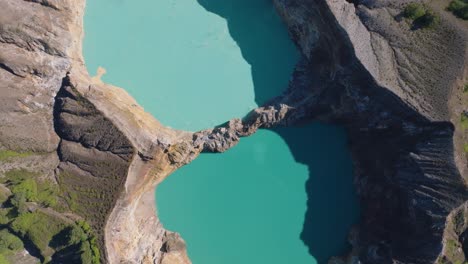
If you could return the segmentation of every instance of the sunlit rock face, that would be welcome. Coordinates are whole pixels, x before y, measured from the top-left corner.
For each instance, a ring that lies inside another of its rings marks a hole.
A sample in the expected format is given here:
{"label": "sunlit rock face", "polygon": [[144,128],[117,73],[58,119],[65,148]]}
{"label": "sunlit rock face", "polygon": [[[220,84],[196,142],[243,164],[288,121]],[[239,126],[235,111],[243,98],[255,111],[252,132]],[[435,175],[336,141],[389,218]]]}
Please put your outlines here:
{"label": "sunlit rock face", "polygon": [[[441,17],[441,25],[433,30],[412,30],[408,22],[398,17],[404,7],[393,1],[360,1],[352,3],[339,0],[316,1],[310,0],[278,0],[274,2],[302,54],[286,93],[252,112],[242,121],[233,121],[220,128],[207,130],[197,135],[166,128],[144,111],[125,91],[89,77],[82,60],[81,44],[84,1],[17,1],[8,0],[0,2],[0,113],[0,148],[35,152],[28,162],[21,160],[0,164],[1,173],[14,168],[29,168],[52,180],[61,159],[58,151],[61,138],[55,131],[53,109],[57,92],[61,89],[63,80],[68,74],[71,85],[123,134],[134,150],[122,188],[108,217],[101,248],[103,259],[113,263],[188,263],[181,238],[163,229],[154,213],[154,186],[177,168],[192,161],[200,151],[223,151],[260,127],[301,124],[316,120],[338,123],[345,126],[348,132],[355,173],[355,185],[359,194],[362,211],[361,220],[352,237],[354,258],[364,263],[427,263],[443,257],[451,261],[466,261],[466,215],[463,202],[467,200],[466,185],[466,162],[463,146],[465,136],[459,120],[464,107],[460,88],[465,77],[467,30],[446,14],[442,7],[428,3]],[[86,217],[76,212],[69,212],[78,217]]]}

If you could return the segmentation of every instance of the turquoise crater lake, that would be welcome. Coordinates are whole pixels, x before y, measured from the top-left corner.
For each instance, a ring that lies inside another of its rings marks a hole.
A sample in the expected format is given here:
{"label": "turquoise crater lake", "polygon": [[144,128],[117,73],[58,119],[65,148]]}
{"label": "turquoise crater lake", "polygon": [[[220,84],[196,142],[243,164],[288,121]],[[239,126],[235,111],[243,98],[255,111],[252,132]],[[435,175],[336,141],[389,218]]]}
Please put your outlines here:
{"label": "turquoise crater lake", "polygon": [[[324,263],[330,256],[343,253],[346,248],[346,237],[351,225],[356,222],[358,211],[357,202],[352,185],[352,163],[346,144],[346,135],[341,128],[316,123],[303,127],[262,130],[248,138],[243,138],[239,145],[223,154],[203,154],[192,163],[178,170],[157,187],[156,197],[159,217],[166,228],[180,233],[187,243],[188,253],[194,264],[287,263]],[[235,117],[242,117],[252,109],[281,93],[287,87],[289,78],[300,55],[289,38],[285,27],[276,13],[270,0],[98,0],[86,2],[84,56],[89,73],[94,73],[99,65],[107,69],[104,81],[125,88],[149,112],[166,125],[178,129],[194,131],[212,127]]]}

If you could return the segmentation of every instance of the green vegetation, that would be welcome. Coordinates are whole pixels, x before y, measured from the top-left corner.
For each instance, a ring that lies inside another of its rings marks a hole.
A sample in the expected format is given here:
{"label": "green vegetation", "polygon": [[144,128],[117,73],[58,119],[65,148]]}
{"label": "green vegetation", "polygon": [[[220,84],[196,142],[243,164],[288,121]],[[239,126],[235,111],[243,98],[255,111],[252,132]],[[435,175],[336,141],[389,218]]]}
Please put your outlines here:
{"label": "green vegetation", "polygon": [[407,5],[404,10],[403,15],[407,18],[414,20],[418,19],[425,15],[426,11],[425,7],[421,4],[417,3],[411,3]]}
{"label": "green vegetation", "polygon": [[448,11],[450,11],[456,16],[464,20],[468,20],[468,0],[452,0],[447,8]]}
{"label": "green vegetation", "polygon": [[38,249],[41,253],[42,256],[46,259],[52,255],[53,251],[47,246],[53,237],[66,227],[65,223],[57,218],[46,214],[39,211],[36,211],[31,213],[29,212],[21,214],[15,219],[14,219],[10,225],[13,231],[17,233],[24,239],[31,241]]}
{"label": "green vegetation", "polygon": [[436,25],[440,23],[440,19],[439,16],[436,15],[434,11],[430,10],[427,10],[425,14],[420,18],[415,21],[415,23],[416,23],[423,28],[432,28],[436,26]]}
{"label": "green vegetation", "polygon": [[0,264],[10,264],[10,263],[3,254],[0,253]]}
{"label": "green vegetation", "polygon": [[446,254],[450,257],[454,255],[459,247],[458,244],[455,240],[449,239],[446,242]]}
{"label": "green vegetation", "polygon": [[22,240],[13,234],[11,234],[5,227],[4,229],[0,229],[0,264],[10,264],[10,262],[7,257],[12,254],[24,248],[24,245]]}
{"label": "green vegetation", "polygon": [[426,6],[422,4],[416,3],[409,3],[405,8],[403,12],[403,16],[411,20],[413,24],[413,27],[418,28],[432,28],[440,22],[440,18],[431,10]]}
{"label": "green vegetation", "polygon": [[35,201],[37,198],[37,185],[35,180],[31,179],[24,179],[16,183],[11,186],[11,190],[14,195],[23,197],[27,201]]}
{"label": "green vegetation", "polygon": [[[78,221],[77,224],[83,232],[86,235],[84,236],[78,232],[77,233],[79,236],[74,239],[79,238],[81,238],[80,239],[82,243],[80,249],[82,252],[81,256],[82,262],[82,263],[86,263],[99,264],[100,262],[100,254],[99,249],[97,245],[97,241],[95,236],[90,233],[91,231],[89,224],[83,221]],[[87,239],[82,240],[85,236]]]}
{"label": "green vegetation", "polygon": [[464,147],[463,148],[465,153],[468,153],[468,143],[464,143]]}
{"label": "green vegetation", "polygon": [[[0,264],[9,262],[6,256],[15,250],[23,248],[23,241],[27,241],[37,249],[41,256],[41,260],[44,264],[50,261],[55,253],[63,250],[62,255],[70,254],[80,259],[80,263],[100,264],[100,253],[96,238],[89,224],[84,221],[78,221],[75,223],[62,218],[54,213],[43,210],[41,207],[55,207],[57,203],[57,197],[62,196],[58,186],[49,181],[40,179],[38,174],[24,170],[12,170],[5,173],[5,177],[0,178],[0,182],[10,189],[11,195],[6,192],[0,198],[4,208],[0,208],[0,226],[4,229],[0,231]],[[8,228],[18,236],[18,237],[8,232]],[[32,203],[28,205],[28,202],[34,202],[38,205]]]}
{"label": "green vegetation", "polygon": [[55,250],[65,250],[77,245],[80,251],[75,253],[81,257],[81,263],[100,264],[100,253],[97,245],[96,238],[92,233],[91,228],[87,222],[83,221],[78,221],[74,224],[66,223],[58,218],[39,211],[21,214],[9,224],[13,231],[17,233],[24,239],[32,242],[39,251],[43,257],[45,262],[49,261]]}
{"label": "green vegetation", "polygon": [[80,263],[100,264],[100,253],[97,245],[95,236],[92,233],[91,228],[87,222],[80,220],[75,223],[75,225],[68,227],[65,231],[64,238],[61,238],[66,246],[60,249],[65,250],[69,247],[78,246],[79,250],[78,254],[80,259]]}
{"label": "green vegetation", "polygon": [[5,209],[3,208],[1,209],[0,210],[0,225],[5,225],[9,223],[10,219],[8,216],[10,210],[5,208]]}
{"label": "green vegetation", "polygon": [[22,211],[25,202],[37,202],[46,207],[55,207],[57,204],[57,198],[59,195],[59,191],[57,186],[46,180],[44,181],[39,181],[37,174],[24,170],[11,170],[6,173],[2,183],[5,183],[9,187],[13,194],[11,199],[11,203]]}
{"label": "green vegetation", "polygon": [[27,157],[33,155],[33,152],[18,152],[11,150],[0,150],[0,161],[4,161],[16,158],[22,158]]}
{"label": "green vegetation", "polygon": [[463,88],[463,92],[466,93],[468,92],[468,83],[466,83]]}
{"label": "green vegetation", "polygon": [[9,233],[7,229],[2,229],[4,230],[0,230],[0,254],[3,254],[9,251],[17,251],[23,248],[24,248],[23,242],[16,236],[10,233]]}
{"label": "green vegetation", "polygon": [[467,129],[468,127],[468,117],[466,113],[462,113],[461,116],[460,120],[462,129]]}
{"label": "green vegetation", "polygon": [[7,201],[9,197],[8,193],[4,191],[0,188],[0,204],[1,204]]}
{"label": "green vegetation", "polygon": [[[6,225],[24,241],[30,242],[38,251],[42,257],[42,262],[47,263],[56,252],[62,252],[58,255],[67,255],[74,256],[80,259],[80,263],[87,263],[96,264],[100,263],[99,243],[103,241],[98,241],[89,224],[83,220],[75,223],[68,223],[54,215],[42,210],[41,207],[49,207],[56,208],[59,196],[63,204],[66,200],[71,210],[82,215],[95,219],[104,219],[108,211],[107,206],[111,205],[102,201],[111,201],[107,189],[94,188],[87,182],[83,182],[81,177],[65,173],[59,176],[72,181],[73,184],[65,184],[61,191],[58,186],[47,180],[41,180],[38,174],[24,170],[12,170],[5,173],[5,177],[0,178],[0,182],[10,189],[11,195],[6,194],[3,200],[5,208],[0,208],[0,225]],[[118,168],[109,163],[101,166],[113,176],[117,173]],[[102,204],[107,205],[104,209]]]}

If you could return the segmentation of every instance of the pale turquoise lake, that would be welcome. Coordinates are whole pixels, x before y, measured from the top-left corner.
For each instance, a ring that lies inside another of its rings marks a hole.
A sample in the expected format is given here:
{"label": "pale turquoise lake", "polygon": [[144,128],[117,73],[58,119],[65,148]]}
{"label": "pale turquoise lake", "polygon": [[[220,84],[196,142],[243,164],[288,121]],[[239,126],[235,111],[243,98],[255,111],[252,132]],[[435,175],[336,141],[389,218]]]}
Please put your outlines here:
{"label": "pale turquoise lake", "polygon": [[[346,144],[346,133],[340,128],[316,123],[305,127],[262,130],[248,138],[244,138],[239,145],[223,154],[203,154],[191,164],[180,169],[158,186],[156,197],[159,217],[166,228],[180,233],[187,243],[189,256],[194,264],[245,264],[325,263],[329,256],[343,253],[347,247],[346,237],[350,227],[358,218],[358,207],[352,184],[352,163]],[[108,71],[103,80],[126,89],[145,109],[166,125],[174,128],[194,131],[215,126],[235,117],[242,117],[250,110],[279,94],[287,87],[289,78],[300,55],[289,38],[285,27],[276,13],[270,0],[88,0],[85,18],[84,56],[89,73],[94,73],[99,65]]]}

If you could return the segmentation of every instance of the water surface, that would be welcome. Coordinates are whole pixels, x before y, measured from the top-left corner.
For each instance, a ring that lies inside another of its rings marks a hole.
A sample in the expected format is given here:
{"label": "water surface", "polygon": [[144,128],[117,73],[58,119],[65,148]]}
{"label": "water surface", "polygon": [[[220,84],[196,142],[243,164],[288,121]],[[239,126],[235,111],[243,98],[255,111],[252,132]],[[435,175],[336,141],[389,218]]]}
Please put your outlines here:
{"label": "water surface", "polygon": [[188,244],[189,255],[195,264],[217,264],[259,263],[278,264],[290,263],[301,264],[325,263],[330,256],[344,253],[347,248],[346,237],[350,227],[357,219],[357,202],[352,186],[352,165],[349,153],[346,149],[346,139],[344,131],[336,127],[313,124],[305,127],[278,129],[274,131],[261,130],[251,137],[243,139],[238,146],[222,154],[205,154],[190,164],[178,170],[157,187],[157,201],[160,217],[166,228],[180,232]]}
{"label": "water surface", "polygon": [[[226,19],[217,14],[210,12],[196,0],[132,0],[92,0],[87,2],[85,17],[85,29],[84,52],[88,70],[92,75],[100,65],[108,71],[103,77],[104,81],[124,88],[148,111],[154,114],[163,124],[179,129],[194,131],[212,127],[233,118],[241,117],[257,106],[256,102],[263,101],[272,97],[285,87],[298,55],[274,9],[269,0],[211,1],[215,3],[222,3],[221,7],[244,17],[243,21]],[[264,87],[262,98],[256,98],[254,87]],[[231,34],[237,34],[245,37],[235,40]],[[241,50],[238,41],[250,48]],[[234,32],[228,27],[228,23],[235,25]],[[265,78],[268,76],[278,76],[278,78]]]}
{"label": "water surface", "polygon": [[[336,127],[314,124],[304,127],[263,130],[249,138],[244,138],[238,146],[223,154],[203,154],[191,164],[178,170],[159,186],[157,192],[158,214],[165,227],[181,233],[188,245],[188,253],[194,264],[285,263],[323,263],[332,255],[343,253],[346,248],[346,236],[350,226],[357,218],[357,204],[352,186],[352,169],[344,131]],[[89,72],[95,72],[98,66],[104,66],[108,71],[102,80],[125,88],[143,106],[164,124],[175,128],[195,131],[217,125],[235,117],[241,117],[251,110],[284,90],[299,56],[270,0],[98,0],[86,2],[85,31],[84,55]]]}

